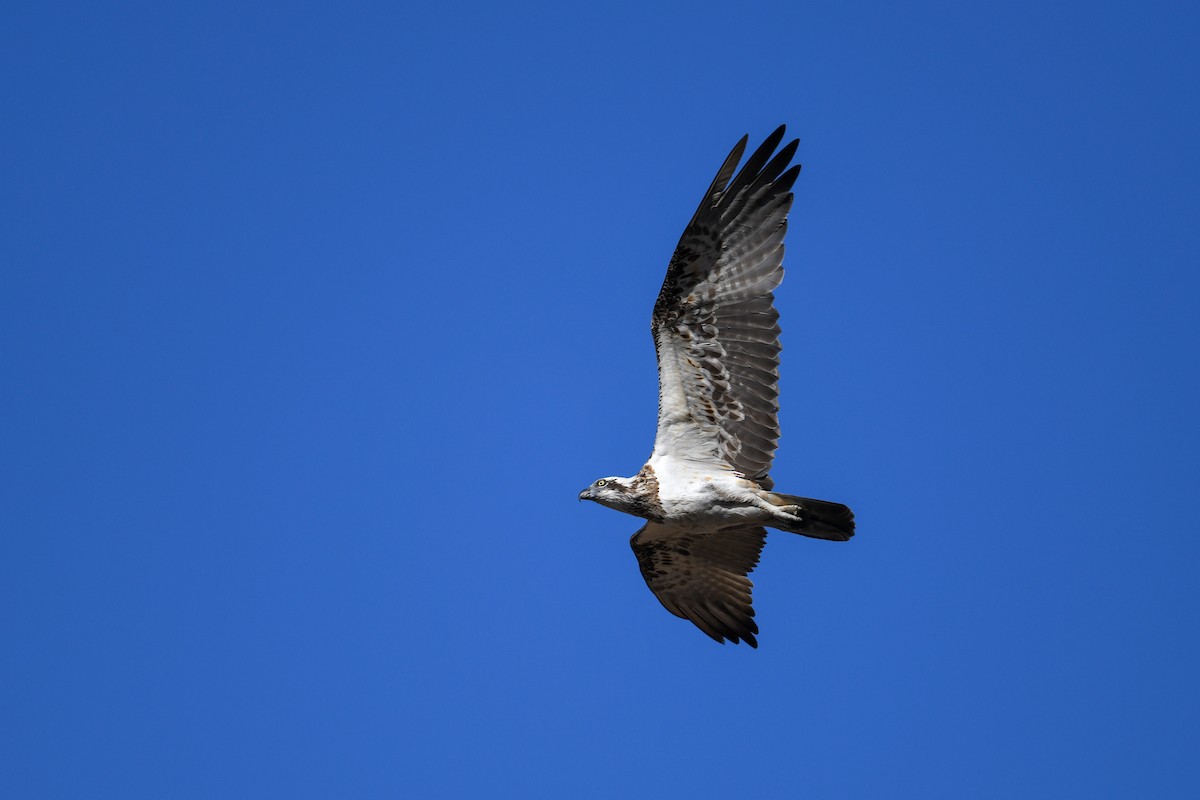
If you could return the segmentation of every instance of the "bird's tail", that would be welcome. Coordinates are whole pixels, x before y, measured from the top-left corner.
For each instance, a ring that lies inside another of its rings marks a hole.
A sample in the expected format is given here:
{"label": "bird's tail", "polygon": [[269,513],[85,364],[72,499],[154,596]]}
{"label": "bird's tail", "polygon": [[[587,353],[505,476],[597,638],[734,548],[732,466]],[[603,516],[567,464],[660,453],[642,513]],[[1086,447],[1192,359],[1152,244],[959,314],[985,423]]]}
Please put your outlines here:
{"label": "bird's tail", "polygon": [[836,541],[847,541],[854,535],[855,525],[853,512],[846,506],[838,503],[770,492],[765,494],[767,500],[776,506],[799,506],[801,510],[799,522],[793,525],[775,525],[778,529],[817,538]]}

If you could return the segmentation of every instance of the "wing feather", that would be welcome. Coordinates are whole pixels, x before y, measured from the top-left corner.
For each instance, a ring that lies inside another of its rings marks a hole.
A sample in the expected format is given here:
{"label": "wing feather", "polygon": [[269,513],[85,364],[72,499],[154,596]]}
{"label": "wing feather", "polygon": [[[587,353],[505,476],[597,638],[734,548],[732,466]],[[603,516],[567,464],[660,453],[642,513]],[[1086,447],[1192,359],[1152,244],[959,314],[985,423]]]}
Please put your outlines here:
{"label": "wing feather", "polygon": [[689,620],[705,633],[717,641],[745,642],[755,648],[758,628],[754,620],[751,591],[753,584],[747,576],[756,567],[767,533],[761,526],[704,533],[688,531],[674,526],[649,522],[631,538],[631,545],[648,586],[666,609],[676,616]]}
{"label": "wing feather", "polygon": [[725,160],[675,249],[652,318],[660,375],[659,423],[654,453],[672,454],[766,480],[777,444],[779,328],[772,292],[783,279],[784,237],[793,197],[790,190],[800,170],[799,165],[788,167],[799,142],[791,141],[776,153],[785,131],[782,125],[751,155],[735,176],[734,171],[748,141],[744,137]]}
{"label": "wing feather", "polygon": [[[786,126],[781,125],[760,145],[747,161],[742,170],[729,186],[726,193],[735,198],[762,172],[764,166],[783,138],[786,130]],[[740,153],[749,137],[744,137],[735,150],[740,158]]]}

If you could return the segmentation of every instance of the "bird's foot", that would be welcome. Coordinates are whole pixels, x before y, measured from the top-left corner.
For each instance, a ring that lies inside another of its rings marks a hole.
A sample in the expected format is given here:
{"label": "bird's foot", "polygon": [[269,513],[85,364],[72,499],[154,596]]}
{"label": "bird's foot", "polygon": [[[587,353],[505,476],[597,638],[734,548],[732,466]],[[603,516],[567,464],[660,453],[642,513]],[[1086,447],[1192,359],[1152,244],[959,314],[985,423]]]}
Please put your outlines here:
{"label": "bird's foot", "polygon": [[778,520],[777,527],[782,530],[793,532],[801,532],[808,528],[808,520],[804,508],[799,505],[786,505],[773,508]]}

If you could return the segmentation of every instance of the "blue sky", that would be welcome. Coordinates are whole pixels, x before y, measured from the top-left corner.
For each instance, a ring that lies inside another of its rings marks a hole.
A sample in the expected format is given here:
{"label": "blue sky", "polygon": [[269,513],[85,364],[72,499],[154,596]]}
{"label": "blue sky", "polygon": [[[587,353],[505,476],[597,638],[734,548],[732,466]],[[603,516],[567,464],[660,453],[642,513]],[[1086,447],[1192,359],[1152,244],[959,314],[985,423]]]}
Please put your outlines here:
{"label": "blue sky", "polygon": [[[1196,11],[1181,3],[844,3],[403,6],[399,4],[9,4],[1,28],[0,412],[1,793],[6,797],[125,798],[486,796],[599,797],[1187,797],[1199,791],[1196,489],[1200,174]],[[755,576],[761,649],[718,645],[661,609],[641,580],[627,542],[638,521],[575,499],[593,478],[637,471],[653,441],[656,384],[648,316],[671,250],[721,159],[744,132],[758,141],[782,122],[802,140],[784,283],[777,293],[784,334],[779,489],[851,504],[859,535],[846,545],[773,534]]]}

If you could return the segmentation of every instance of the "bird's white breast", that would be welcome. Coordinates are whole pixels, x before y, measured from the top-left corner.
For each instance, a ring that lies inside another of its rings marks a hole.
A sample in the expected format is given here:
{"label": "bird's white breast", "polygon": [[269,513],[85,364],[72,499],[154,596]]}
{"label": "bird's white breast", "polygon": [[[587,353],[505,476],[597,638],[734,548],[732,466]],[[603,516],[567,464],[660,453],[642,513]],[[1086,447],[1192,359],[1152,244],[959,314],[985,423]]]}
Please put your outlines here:
{"label": "bird's white breast", "polygon": [[727,468],[716,465],[699,463],[666,455],[655,454],[649,461],[658,481],[659,500],[667,519],[703,528],[710,522],[718,527],[740,520],[742,514],[724,503],[741,500],[746,492],[745,481]]}

